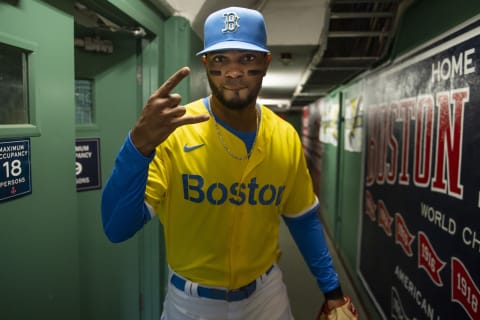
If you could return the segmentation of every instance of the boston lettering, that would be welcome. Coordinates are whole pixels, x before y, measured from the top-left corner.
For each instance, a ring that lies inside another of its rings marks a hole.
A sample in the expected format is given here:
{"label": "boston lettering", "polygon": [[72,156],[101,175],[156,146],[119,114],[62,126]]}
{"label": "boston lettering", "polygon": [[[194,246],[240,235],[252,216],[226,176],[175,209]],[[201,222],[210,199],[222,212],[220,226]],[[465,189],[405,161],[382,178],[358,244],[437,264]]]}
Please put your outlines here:
{"label": "boston lettering", "polygon": [[[469,99],[470,92],[468,87],[454,90],[422,95],[369,107],[367,115],[369,124],[368,141],[368,152],[367,185],[380,184],[395,184],[408,185],[413,182],[416,187],[429,188],[435,192],[446,194],[454,198],[463,199],[463,186],[460,180],[465,106]],[[409,152],[413,153],[410,159]],[[434,125],[436,121],[436,131]],[[411,122],[414,124],[412,129]]]}
{"label": "boston lettering", "polygon": [[276,186],[271,184],[259,185],[255,176],[247,183],[236,182],[228,186],[220,182],[216,182],[206,186],[202,176],[190,174],[183,174],[182,179],[183,183],[184,199],[197,203],[201,203],[205,200],[214,205],[221,205],[228,201],[232,204],[239,205],[246,203],[250,205],[269,205],[273,204],[277,206],[280,204],[285,186]]}

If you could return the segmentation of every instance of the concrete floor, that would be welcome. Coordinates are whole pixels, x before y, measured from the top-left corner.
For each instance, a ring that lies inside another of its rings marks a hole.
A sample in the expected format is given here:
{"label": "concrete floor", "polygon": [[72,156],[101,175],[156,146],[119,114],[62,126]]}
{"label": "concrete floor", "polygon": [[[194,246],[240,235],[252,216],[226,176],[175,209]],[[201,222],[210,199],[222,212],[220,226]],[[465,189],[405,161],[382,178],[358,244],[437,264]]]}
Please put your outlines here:
{"label": "concrete floor", "polygon": [[[280,244],[283,255],[279,263],[280,268],[282,269],[290,300],[293,314],[296,320],[315,320],[318,312],[324,301],[323,295],[317,285],[316,281],[310,272],[299,251],[289,233],[287,228],[282,224],[280,235]],[[364,309],[356,292],[350,281],[346,271],[339,258],[332,246],[331,240],[327,236],[327,241],[333,258],[335,267],[339,276],[341,284],[343,290],[351,299],[358,311],[360,320],[368,320],[367,314]]]}

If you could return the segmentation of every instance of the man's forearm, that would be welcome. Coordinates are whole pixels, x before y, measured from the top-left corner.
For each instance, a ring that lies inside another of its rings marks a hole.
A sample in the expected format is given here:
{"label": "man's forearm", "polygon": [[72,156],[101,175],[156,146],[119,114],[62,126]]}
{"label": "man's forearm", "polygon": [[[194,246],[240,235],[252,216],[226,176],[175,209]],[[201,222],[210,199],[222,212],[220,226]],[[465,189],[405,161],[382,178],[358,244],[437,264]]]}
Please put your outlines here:
{"label": "man's forearm", "polygon": [[127,137],[117,156],[114,168],[102,192],[102,221],[104,230],[108,238],[113,242],[121,242],[133,236],[150,218],[150,214],[144,202],[144,196],[146,184],[148,176],[148,167],[152,157],[143,157],[134,147],[129,137]]}
{"label": "man's forearm", "polygon": [[300,216],[291,218],[283,216],[285,222],[308,266],[315,277],[322,292],[326,293],[327,299],[331,298],[336,299],[340,285],[338,280],[338,276],[333,266],[333,262],[323,232],[323,227],[317,213],[316,208]]}

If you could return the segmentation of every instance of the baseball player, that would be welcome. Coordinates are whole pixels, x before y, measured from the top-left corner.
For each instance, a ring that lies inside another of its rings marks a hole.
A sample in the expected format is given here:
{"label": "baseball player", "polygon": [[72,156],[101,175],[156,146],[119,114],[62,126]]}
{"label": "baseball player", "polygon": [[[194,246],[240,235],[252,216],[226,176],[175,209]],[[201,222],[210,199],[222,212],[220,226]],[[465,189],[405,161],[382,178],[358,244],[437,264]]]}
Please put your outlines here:
{"label": "baseball player", "polygon": [[131,237],[154,216],[158,216],[164,228],[167,261],[169,268],[168,290],[164,304],[162,320],[200,319],[217,320],[281,320],[293,319],[282,274],[277,264],[280,254],[278,241],[280,219],[284,220],[326,298],[318,319],[358,319],[349,298],[343,295],[324,237],[317,211],[319,203],[314,193],[299,137],[294,127],[255,101],[272,57],[266,46],[266,32],[263,16],[257,11],[235,6],[212,13],[206,20],[204,27],[204,49],[198,53],[203,61],[211,90],[211,96],[180,106],[180,96],[171,92],[189,72],[187,67],[182,68],[169,78],[148,100],[137,123],[129,133],[117,156],[115,166],[102,193],[102,220],[105,233],[112,242],[121,242]]}

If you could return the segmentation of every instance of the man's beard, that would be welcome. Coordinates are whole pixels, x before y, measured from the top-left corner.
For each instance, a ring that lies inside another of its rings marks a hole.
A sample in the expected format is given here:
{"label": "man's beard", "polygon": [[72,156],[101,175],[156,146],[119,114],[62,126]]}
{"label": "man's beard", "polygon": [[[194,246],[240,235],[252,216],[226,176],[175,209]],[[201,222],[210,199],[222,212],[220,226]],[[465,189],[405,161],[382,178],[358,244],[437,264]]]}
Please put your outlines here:
{"label": "man's beard", "polygon": [[245,108],[253,103],[255,103],[259,92],[261,87],[261,81],[257,88],[253,88],[245,98],[240,97],[237,91],[234,98],[227,99],[224,94],[224,90],[220,87],[215,86],[209,75],[207,76],[212,93],[212,95],[222,103],[226,107],[230,109],[236,110],[240,110]]}

